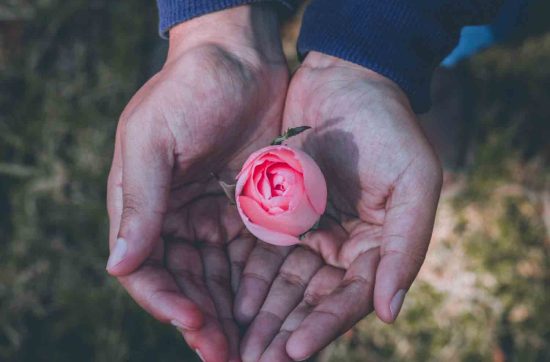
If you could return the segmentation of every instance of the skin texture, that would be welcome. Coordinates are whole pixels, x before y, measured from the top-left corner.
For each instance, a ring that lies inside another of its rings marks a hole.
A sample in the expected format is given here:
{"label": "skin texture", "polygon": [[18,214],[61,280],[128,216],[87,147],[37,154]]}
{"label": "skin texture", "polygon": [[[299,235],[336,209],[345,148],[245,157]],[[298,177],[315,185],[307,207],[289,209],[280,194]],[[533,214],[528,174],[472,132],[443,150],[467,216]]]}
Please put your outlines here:
{"label": "skin texture", "polygon": [[257,242],[245,229],[235,207],[229,204],[212,173],[227,181],[233,180],[248,155],[266,145],[279,133],[288,79],[288,70],[281,50],[276,15],[271,7],[254,5],[231,9],[203,16],[178,25],[170,31],[170,47],[164,67],[135,94],[121,115],[117,131],[114,156],[108,182],[108,207],[110,223],[110,257],[107,268],[110,274],[116,277],[137,303],[161,322],[171,323],[178,327],[187,343],[207,361],[239,361],[239,332],[233,316],[233,293],[239,284],[242,267],[252,249],[277,256],[282,261],[288,251],[284,249],[274,250]]}
{"label": "skin texture", "polygon": [[260,269],[271,268],[250,255],[240,288],[246,288],[248,276],[263,277],[263,283],[257,282],[254,294],[239,290],[235,308],[240,323],[251,323],[240,346],[243,361],[280,361],[303,360],[317,352],[374,310],[381,320],[390,323],[397,317],[404,297],[423,263],[431,235],[442,179],[440,164],[422,132],[406,97],[393,82],[369,70],[345,61],[315,52],[310,52],[292,80],[289,88],[284,112],[283,129],[305,125],[313,129],[289,141],[292,146],[301,147],[317,161],[326,178],[329,195],[328,217],[324,219],[319,230],[307,234],[302,246],[294,249],[282,263],[281,267],[271,280]]}
{"label": "skin texture", "polygon": [[[137,303],[161,322],[175,324],[189,345],[207,361],[268,361],[303,360],[318,351],[373,310],[387,323],[395,320],[405,293],[415,278],[427,251],[441,184],[440,166],[421,130],[404,94],[391,81],[366,69],[326,55],[311,52],[288,87],[288,72],[281,49],[275,13],[266,5],[250,5],[222,11],[192,19],[170,30],[170,48],[164,68],[138,91],[122,113],[117,131],[114,156],[108,183],[108,203],[111,254],[106,270],[118,279]],[[246,231],[236,208],[228,202],[212,173],[229,183],[251,153],[267,145],[283,129],[309,124],[313,129],[289,141],[290,146],[303,149],[316,160],[326,178],[329,195],[328,217],[322,222],[320,230],[308,234],[301,247],[278,247],[258,241]],[[241,342],[238,323],[249,328]]]}
{"label": "skin texture", "polygon": [[287,246],[299,243],[298,237],[310,229],[319,219],[325,210],[327,195],[326,185],[324,177],[316,163],[304,152],[284,146],[268,146],[252,154],[246,162],[238,176],[236,188],[236,204],[243,221],[248,230],[259,239],[274,245]]}

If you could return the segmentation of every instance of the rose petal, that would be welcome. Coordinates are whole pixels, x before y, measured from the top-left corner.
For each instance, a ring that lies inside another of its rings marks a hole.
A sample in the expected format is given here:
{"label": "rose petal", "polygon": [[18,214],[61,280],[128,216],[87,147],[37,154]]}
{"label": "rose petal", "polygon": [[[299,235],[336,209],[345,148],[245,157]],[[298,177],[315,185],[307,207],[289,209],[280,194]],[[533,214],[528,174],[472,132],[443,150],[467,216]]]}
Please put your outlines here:
{"label": "rose petal", "polygon": [[252,197],[255,199],[263,199],[264,196],[261,194],[261,190],[257,186],[259,183],[261,178],[264,174],[264,170],[268,167],[268,163],[262,163],[249,169],[249,173],[246,173],[246,181],[243,188],[242,194],[248,196]]}
{"label": "rose petal", "polygon": [[248,230],[255,236],[259,239],[265,242],[275,245],[283,246],[287,246],[297,244],[300,242],[298,238],[294,236],[274,231],[253,223],[251,221],[243,212],[240,204],[240,200],[237,198],[237,204],[238,210],[245,225]]}
{"label": "rose petal", "polygon": [[273,152],[279,159],[293,168],[299,172],[303,172],[302,167],[297,157],[295,157],[295,152],[292,148],[285,146],[273,146]]}
{"label": "rose petal", "polygon": [[239,173],[239,177],[237,177],[237,181],[235,189],[235,199],[237,199],[239,195],[241,195],[246,184],[251,178],[250,175],[249,170],[244,170],[244,169]]}
{"label": "rose petal", "polygon": [[274,206],[269,208],[268,213],[272,215],[276,215],[286,211],[288,210],[282,208],[278,206]]}
{"label": "rose petal", "polygon": [[255,152],[254,152],[248,157],[236,178],[237,179],[241,178],[242,174],[249,173],[250,171],[249,169],[252,165],[259,157],[265,153],[265,149],[262,149]]}
{"label": "rose petal", "polygon": [[327,188],[325,178],[316,162],[307,154],[299,150],[292,150],[302,166],[303,171],[304,185],[308,198],[316,212],[320,215],[324,213],[327,201]]}
{"label": "rose petal", "polygon": [[258,182],[256,186],[258,189],[263,198],[263,199],[267,200],[272,197],[271,187],[269,178],[267,177],[265,169],[264,170],[264,171]]}
{"label": "rose petal", "polygon": [[249,178],[248,178],[244,186],[242,194],[251,197],[258,199],[261,197],[260,193],[254,185],[253,178],[251,177]]}
{"label": "rose petal", "polygon": [[294,210],[272,215],[262,208],[260,204],[251,198],[246,196],[239,196],[239,202],[243,212],[250,220],[253,223],[274,231],[297,236],[309,230],[315,223],[319,219],[319,215],[312,209],[305,194],[296,204]]}
{"label": "rose petal", "polygon": [[[247,229],[260,239],[276,245],[291,245],[299,242],[297,235],[307,231],[318,219],[326,207],[327,197],[326,183],[323,175],[315,162],[304,152],[292,149],[286,146],[270,146],[256,152],[249,157],[238,176],[235,194],[239,212]],[[271,189],[277,183],[284,184],[286,190],[292,191],[281,196],[275,196]],[[283,176],[286,180],[274,182],[273,174]],[[270,181],[266,174],[269,167],[269,173]]]}
{"label": "rose petal", "polygon": [[275,213],[279,212],[275,210],[280,210],[285,211],[289,209],[290,203],[290,198],[285,196],[275,196],[270,199],[263,202],[263,205],[268,209],[269,213]]}
{"label": "rose petal", "polygon": [[271,182],[273,188],[277,183],[284,185],[286,189],[285,188],[284,196],[291,197],[293,194],[295,189],[301,189],[303,181],[302,174],[290,167],[286,164],[278,163],[273,165],[269,165],[266,170]]}

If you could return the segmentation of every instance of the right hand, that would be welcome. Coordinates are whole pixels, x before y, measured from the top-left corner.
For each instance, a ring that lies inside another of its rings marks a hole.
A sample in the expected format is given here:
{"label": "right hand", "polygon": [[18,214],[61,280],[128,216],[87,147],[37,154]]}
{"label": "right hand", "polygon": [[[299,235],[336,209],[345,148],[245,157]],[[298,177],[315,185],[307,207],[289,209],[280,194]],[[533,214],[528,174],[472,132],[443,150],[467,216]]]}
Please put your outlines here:
{"label": "right hand", "polygon": [[266,145],[279,134],[288,80],[288,71],[281,48],[276,14],[267,4],[237,7],[195,18],[173,28],[170,32],[170,46],[165,66],[137,92],[121,115],[117,131],[114,156],[108,182],[108,207],[110,223],[110,255],[107,271],[119,280],[136,302],[161,322],[170,322],[178,327],[189,345],[208,361],[239,360],[239,332],[232,313],[234,292],[239,284],[240,271],[256,241],[246,231],[234,206],[230,205],[212,174],[216,174],[226,181],[232,180],[249,154]]}
{"label": "right hand", "polygon": [[[262,288],[257,288],[253,301],[247,301],[247,313],[254,318],[243,339],[241,350],[244,361],[301,361],[319,351],[374,309],[381,320],[390,323],[396,319],[405,295],[415,278],[424,259],[430,239],[442,181],[441,168],[435,154],[424,136],[405,95],[394,82],[366,68],[325,54],[311,51],[292,79],[287,96],[283,121],[283,129],[306,125],[313,129],[288,141],[309,153],[318,163],[326,178],[329,197],[328,218],[324,218],[318,230],[307,233],[302,242],[307,248],[297,247],[284,261],[273,283],[267,280]],[[256,264],[250,256],[241,285],[246,285],[247,275],[257,275],[268,263]]]}

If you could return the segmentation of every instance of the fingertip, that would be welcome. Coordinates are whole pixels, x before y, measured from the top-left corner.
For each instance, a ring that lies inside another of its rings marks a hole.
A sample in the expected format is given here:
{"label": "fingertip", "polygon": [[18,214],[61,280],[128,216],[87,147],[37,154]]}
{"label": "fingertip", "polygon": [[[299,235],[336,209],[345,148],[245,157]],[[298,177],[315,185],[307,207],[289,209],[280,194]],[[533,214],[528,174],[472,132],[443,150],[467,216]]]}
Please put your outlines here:
{"label": "fingertip", "polygon": [[387,324],[391,324],[395,321],[394,320],[387,304],[379,305],[375,302],[375,311],[378,318],[383,322]]}
{"label": "fingertip", "polygon": [[204,315],[200,308],[195,303],[178,292],[168,291],[155,291],[153,296],[148,299],[146,303],[149,312],[160,321],[166,323],[170,323],[182,331],[193,331],[200,330],[204,325]]}
{"label": "fingertip", "polygon": [[241,284],[235,297],[234,312],[234,316],[237,322],[241,325],[249,325],[257,314],[265,298],[265,285],[254,278],[245,277],[241,280]]}
{"label": "fingertip", "polygon": [[404,289],[400,289],[387,301],[388,298],[384,298],[384,301],[380,302],[380,306],[378,308],[375,301],[375,307],[376,313],[379,319],[384,322],[388,324],[394,323],[398,316],[402,307],[407,291]]}
{"label": "fingertip", "polygon": [[204,324],[204,316],[202,312],[194,303],[189,300],[185,298],[178,298],[175,302],[175,307],[173,310],[174,314],[173,318],[169,322],[179,330],[186,331],[196,331],[200,329]]}
{"label": "fingertip", "polygon": [[286,347],[286,351],[289,357],[296,361],[303,361],[308,359],[313,353],[309,347],[312,341],[309,335],[305,331],[298,329],[292,333],[287,342]]}
{"label": "fingertip", "polygon": [[204,314],[200,308],[192,302],[184,298],[184,303],[186,303],[187,312],[183,314],[182,318],[190,330],[198,330],[204,326],[205,322]]}
{"label": "fingertip", "polygon": [[384,322],[390,324],[394,322],[399,314],[407,292],[417,274],[419,268],[419,264],[411,263],[410,260],[400,255],[390,255],[383,256],[376,273],[376,279],[374,291],[374,308],[379,319]]}
{"label": "fingertip", "polygon": [[392,312],[390,308],[392,297],[397,287],[391,285],[390,281],[383,277],[379,278],[377,277],[375,286],[374,291],[374,307],[376,314],[381,321],[385,323],[389,324],[393,323],[395,319]]}
{"label": "fingertip", "polygon": [[254,314],[249,307],[250,303],[246,297],[247,296],[241,296],[240,297],[238,293],[236,300],[234,308],[234,316],[236,320],[239,324],[244,326],[250,324],[254,318]]}
{"label": "fingertip", "polygon": [[202,361],[213,362],[225,362],[229,360],[228,345],[227,339],[221,330],[210,321],[206,321],[199,330],[193,331],[183,331],[182,333],[187,343],[200,357]]}
{"label": "fingertip", "polygon": [[125,268],[124,267],[124,260],[128,251],[128,245],[127,241],[123,238],[118,238],[110,252],[107,264],[106,269],[109,274],[113,276],[122,276]]}
{"label": "fingertip", "polygon": [[255,318],[253,322],[247,330],[243,338],[240,346],[240,350],[243,361],[248,362],[254,362],[259,361],[263,352],[265,352],[270,343],[279,331],[281,323],[281,319],[270,312],[260,312]]}
{"label": "fingertip", "polygon": [[189,312],[188,316],[180,319],[184,320],[184,325],[185,329],[192,331],[195,331],[200,329],[204,324],[204,317],[201,311],[196,307],[193,308],[196,310]]}
{"label": "fingertip", "polygon": [[107,272],[111,275],[117,277],[125,276],[135,271],[151,253],[153,245],[142,245],[139,248],[137,242],[130,242],[125,238],[119,237],[116,242],[110,253],[106,268]]}

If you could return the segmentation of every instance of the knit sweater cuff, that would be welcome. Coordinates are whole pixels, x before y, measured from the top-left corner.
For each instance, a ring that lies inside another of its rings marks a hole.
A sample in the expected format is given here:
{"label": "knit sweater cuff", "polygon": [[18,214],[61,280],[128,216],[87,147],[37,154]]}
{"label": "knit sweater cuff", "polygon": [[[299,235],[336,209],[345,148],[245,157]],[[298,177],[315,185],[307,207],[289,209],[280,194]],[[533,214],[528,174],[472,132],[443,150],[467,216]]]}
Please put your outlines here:
{"label": "knit sweater cuff", "polygon": [[174,26],[187,20],[203,15],[214,12],[233,7],[255,3],[268,2],[274,3],[278,5],[283,9],[291,10],[295,8],[297,0],[157,0],[157,5],[159,13],[159,32],[162,38],[167,38],[169,29]]}
{"label": "knit sweater cuff", "polygon": [[[472,20],[470,8],[479,9],[466,0],[460,3],[469,3],[469,8],[452,9],[451,2],[439,1],[381,0],[313,0],[306,10],[298,43],[298,51],[301,58],[313,50],[340,58],[366,67],[392,80],[399,85],[408,96],[414,111],[421,114],[430,108],[430,87],[432,71],[457,43],[461,26]],[[485,9],[479,13],[489,13]]]}

